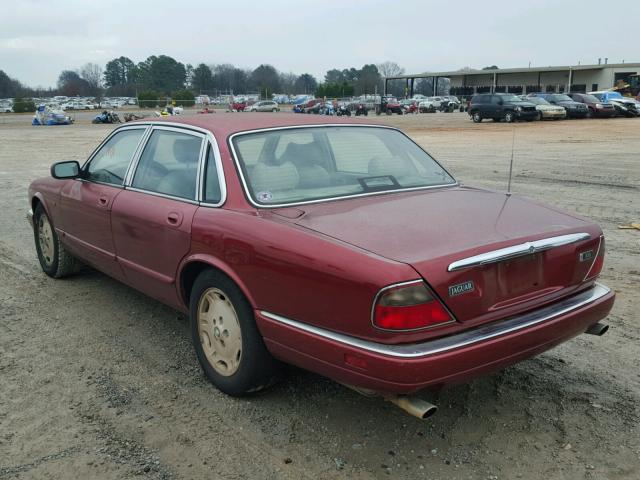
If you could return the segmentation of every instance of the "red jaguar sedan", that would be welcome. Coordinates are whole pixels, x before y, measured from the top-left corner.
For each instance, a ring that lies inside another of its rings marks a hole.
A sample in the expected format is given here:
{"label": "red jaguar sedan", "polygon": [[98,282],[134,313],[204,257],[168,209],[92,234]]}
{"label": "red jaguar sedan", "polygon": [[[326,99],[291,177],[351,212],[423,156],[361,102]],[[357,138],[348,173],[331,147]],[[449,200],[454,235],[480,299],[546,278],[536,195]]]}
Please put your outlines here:
{"label": "red jaguar sedan", "polygon": [[423,419],[436,408],[412,395],[419,390],[457,383],[528,358],[583,333],[603,334],[608,327],[600,322],[611,310],[615,294],[596,280],[602,268],[605,248],[602,229],[588,220],[521,197],[460,185],[438,162],[398,129],[351,120],[287,114],[267,114],[258,116],[231,115],[182,117],[179,123],[159,119],[128,124],[114,130],[81,165],[73,160],[52,165],[50,178],[35,180],[29,187],[30,213],[39,261],[45,273],[55,279],[72,274],[84,263],[189,315],[195,352],[207,376],[221,391],[238,396],[268,386],[278,377],[282,361],[314,371],[368,394],[378,394]]}

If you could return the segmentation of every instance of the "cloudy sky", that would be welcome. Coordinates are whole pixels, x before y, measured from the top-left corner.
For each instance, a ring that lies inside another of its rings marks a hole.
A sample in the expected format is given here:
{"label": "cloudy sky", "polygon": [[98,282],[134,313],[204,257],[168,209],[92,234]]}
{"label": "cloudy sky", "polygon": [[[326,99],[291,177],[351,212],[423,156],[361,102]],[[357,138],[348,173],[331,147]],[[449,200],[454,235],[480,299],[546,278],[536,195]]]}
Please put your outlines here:
{"label": "cloudy sky", "polygon": [[251,69],[261,63],[269,63],[282,71],[309,72],[321,80],[327,69],[354,67],[390,60],[399,63],[408,73],[456,69],[467,66],[474,68],[495,64],[500,67],[539,66],[596,63],[599,57],[608,57],[610,62],[640,62],[636,36],[640,28],[640,1],[635,0],[608,5],[594,0],[427,1],[413,0],[277,0],[233,1],[199,0],[161,1],[157,0],[3,0],[0,33],[0,69],[30,86],[54,86],[61,69],[77,69],[87,62],[102,64],[123,54],[138,63],[151,55],[167,54],[184,63],[231,63]]}

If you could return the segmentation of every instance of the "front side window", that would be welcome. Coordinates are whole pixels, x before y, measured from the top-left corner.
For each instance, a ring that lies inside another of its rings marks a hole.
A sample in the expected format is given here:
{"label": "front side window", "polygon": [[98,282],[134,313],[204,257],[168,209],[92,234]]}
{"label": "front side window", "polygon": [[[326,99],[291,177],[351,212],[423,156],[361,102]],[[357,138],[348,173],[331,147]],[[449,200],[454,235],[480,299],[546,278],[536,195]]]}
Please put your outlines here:
{"label": "front side window", "polygon": [[145,147],[137,167],[131,187],[190,200],[196,200],[196,185],[202,138],[190,134],[167,130],[158,129],[153,131]]}
{"label": "front side window", "polygon": [[85,179],[92,181],[116,185],[122,185],[130,162],[145,130],[144,128],[123,130],[113,135],[100,149],[94,156],[86,169],[84,176]]}
{"label": "front side window", "polygon": [[331,126],[275,130],[239,135],[233,139],[233,146],[251,197],[256,203],[266,205],[285,204],[388,191],[455,184],[455,180],[431,157],[398,130],[374,127]]}

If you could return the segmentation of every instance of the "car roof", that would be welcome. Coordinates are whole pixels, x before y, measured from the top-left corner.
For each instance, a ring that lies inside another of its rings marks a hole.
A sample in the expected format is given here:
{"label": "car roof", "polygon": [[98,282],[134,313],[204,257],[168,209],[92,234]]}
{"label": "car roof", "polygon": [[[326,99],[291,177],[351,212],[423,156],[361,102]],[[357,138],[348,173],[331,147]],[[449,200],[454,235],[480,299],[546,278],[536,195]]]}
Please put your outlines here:
{"label": "car roof", "polygon": [[239,132],[271,128],[314,125],[341,124],[369,125],[372,123],[361,119],[328,116],[308,115],[289,113],[262,113],[258,114],[248,113],[223,113],[182,116],[174,116],[141,120],[127,125],[139,123],[146,124],[150,123],[159,124],[166,123],[197,127],[212,132],[219,140]]}

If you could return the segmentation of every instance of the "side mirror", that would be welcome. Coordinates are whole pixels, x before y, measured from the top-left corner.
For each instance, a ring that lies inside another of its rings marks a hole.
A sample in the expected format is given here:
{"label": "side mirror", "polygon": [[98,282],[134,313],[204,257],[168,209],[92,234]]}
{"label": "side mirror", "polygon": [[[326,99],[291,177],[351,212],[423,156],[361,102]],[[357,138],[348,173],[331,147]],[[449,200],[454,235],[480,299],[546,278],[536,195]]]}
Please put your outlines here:
{"label": "side mirror", "polygon": [[64,161],[62,162],[58,162],[52,165],[50,170],[52,178],[59,179],[67,179],[78,178],[80,174],[80,167],[78,161]]}

